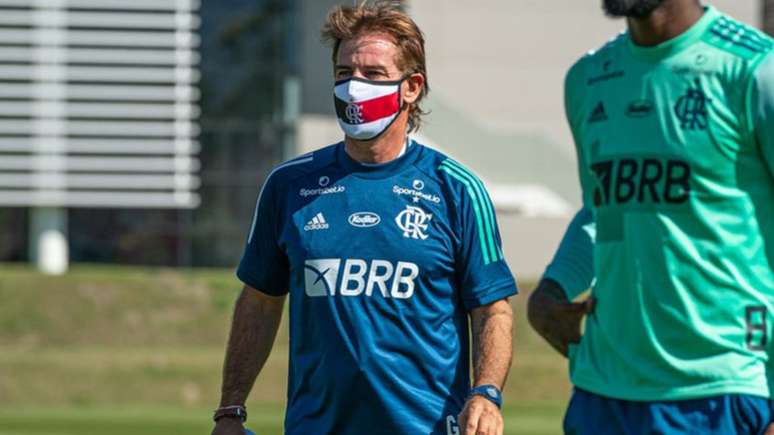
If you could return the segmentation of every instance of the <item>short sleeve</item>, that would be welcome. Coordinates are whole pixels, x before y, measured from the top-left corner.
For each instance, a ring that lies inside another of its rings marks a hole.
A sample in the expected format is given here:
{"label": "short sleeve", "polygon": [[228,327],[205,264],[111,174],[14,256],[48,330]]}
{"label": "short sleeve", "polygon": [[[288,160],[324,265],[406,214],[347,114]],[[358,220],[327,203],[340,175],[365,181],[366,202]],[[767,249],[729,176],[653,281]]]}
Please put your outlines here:
{"label": "short sleeve", "polygon": [[593,261],[596,226],[592,209],[591,198],[593,190],[593,180],[586,152],[582,148],[582,144],[579,139],[583,118],[582,102],[584,86],[578,79],[578,72],[582,64],[578,63],[568,73],[565,83],[565,108],[567,119],[575,144],[577,160],[577,165],[582,192],[582,200],[583,206],[571,222],[567,229],[556,253],[552,261],[547,268],[543,278],[551,278],[558,283],[570,301],[592,286],[595,278]]}
{"label": "short sleeve", "polygon": [[493,205],[483,183],[470,171],[449,158],[439,168],[448,174],[450,178],[460,185],[459,195],[455,204],[457,208],[459,242],[456,254],[457,274],[461,297],[464,306],[469,311],[480,306],[486,305],[511,296],[518,292],[514,278],[504,258],[501,240]]}
{"label": "short sleeve", "polygon": [[575,216],[569,225],[554,257],[545,272],[544,277],[556,281],[564,291],[570,301],[592,286],[594,282],[593,248],[595,236],[595,227],[591,211],[583,207]]}
{"label": "short sleeve", "polygon": [[761,149],[761,153],[769,169],[771,175],[774,177],[774,50],[762,62],[756,70],[753,87],[751,107],[753,111],[753,116],[756,139]]}
{"label": "short sleeve", "polygon": [[276,202],[277,198],[275,177],[270,176],[261,190],[257,202],[245,249],[237,270],[237,276],[243,283],[264,293],[274,296],[279,296],[289,293],[289,264],[285,254],[278,245],[279,222],[277,218],[278,208]]}

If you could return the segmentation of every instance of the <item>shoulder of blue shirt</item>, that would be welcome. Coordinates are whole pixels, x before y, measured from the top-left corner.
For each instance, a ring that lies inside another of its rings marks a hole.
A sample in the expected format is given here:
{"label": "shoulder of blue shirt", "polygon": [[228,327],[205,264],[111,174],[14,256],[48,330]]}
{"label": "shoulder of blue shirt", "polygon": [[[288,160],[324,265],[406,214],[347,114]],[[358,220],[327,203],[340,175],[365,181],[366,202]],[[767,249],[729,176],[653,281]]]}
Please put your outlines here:
{"label": "shoulder of blue shirt", "polygon": [[[266,185],[271,184],[277,186],[286,186],[301,178],[319,176],[324,175],[329,168],[336,164],[337,159],[336,154],[339,143],[325,146],[317,150],[288,160],[274,167],[266,179]],[[424,174],[429,180],[438,184],[441,189],[448,188],[454,191],[465,188],[458,178],[452,177],[444,170],[444,166],[453,165],[463,170],[472,177],[479,181],[478,176],[471,170],[456,160],[439,151],[415,141],[412,145],[421,147],[420,155],[413,164],[414,168]]]}

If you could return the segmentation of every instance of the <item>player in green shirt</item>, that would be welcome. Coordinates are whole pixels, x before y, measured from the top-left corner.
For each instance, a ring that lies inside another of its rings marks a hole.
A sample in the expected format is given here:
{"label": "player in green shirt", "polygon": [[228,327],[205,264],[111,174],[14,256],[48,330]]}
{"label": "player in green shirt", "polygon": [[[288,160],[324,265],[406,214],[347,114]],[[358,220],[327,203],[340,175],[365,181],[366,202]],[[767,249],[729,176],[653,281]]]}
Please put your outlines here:
{"label": "player in green shirt", "polygon": [[[768,403],[771,396],[772,305],[774,294],[774,41],[764,34],[694,0],[604,0],[608,15],[627,17],[628,29],[597,51],[588,53],[570,69],[565,84],[566,110],[577,151],[584,206],[572,222],[555,257],[529,303],[530,323],[558,350],[569,357],[571,380],[576,387],[564,423],[567,434],[687,433],[747,434],[763,433],[773,417]],[[572,303],[589,286],[592,297]],[[581,337],[581,320],[586,317],[585,329]]]}

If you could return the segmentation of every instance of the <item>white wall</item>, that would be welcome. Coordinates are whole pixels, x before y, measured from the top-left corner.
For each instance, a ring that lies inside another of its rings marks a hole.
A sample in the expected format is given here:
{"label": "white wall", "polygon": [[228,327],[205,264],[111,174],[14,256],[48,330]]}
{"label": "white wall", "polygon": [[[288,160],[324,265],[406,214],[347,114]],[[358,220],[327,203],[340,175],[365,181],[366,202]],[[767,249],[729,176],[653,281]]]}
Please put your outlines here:
{"label": "white wall", "polygon": [[[605,18],[599,0],[416,0],[410,3],[410,12],[426,35],[429,80],[433,92],[481,124],[510,133],[539,133],[561,145],[563,150],[574,157],[570,137],[564,122],[562,102],[562,86],[565,72],[584,52],[599,47],[625,27],[624,21]],[[717,0],[711,4],[742,21],[759,25],[759,0]]]}

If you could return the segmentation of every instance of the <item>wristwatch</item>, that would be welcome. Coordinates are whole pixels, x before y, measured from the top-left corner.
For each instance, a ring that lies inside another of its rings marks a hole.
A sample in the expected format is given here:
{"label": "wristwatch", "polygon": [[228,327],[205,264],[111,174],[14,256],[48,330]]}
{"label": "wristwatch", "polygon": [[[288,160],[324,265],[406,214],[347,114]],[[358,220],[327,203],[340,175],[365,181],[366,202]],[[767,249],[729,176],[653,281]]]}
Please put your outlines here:
{"label": "wristwatch", "polygon": [[502,394],[500,390],[494,385],[489,384],[485,384],[472,388],[468,394],[468,399],[472,396],[477,395],[481,396],[495,404],[500,409],[502,405]]}
{"label": "wristwatch", "polygon": [[214,411],[213,420],[216,422],[222,418],[239,418],[243,422],[247,421],[247,416],[246,407],[239,405],[234,405],[232,406],[226,406],[218,408]]}

